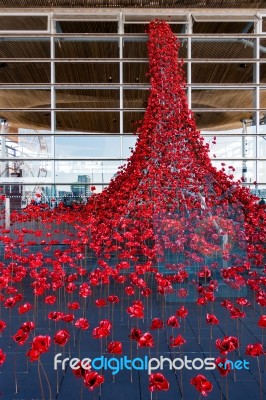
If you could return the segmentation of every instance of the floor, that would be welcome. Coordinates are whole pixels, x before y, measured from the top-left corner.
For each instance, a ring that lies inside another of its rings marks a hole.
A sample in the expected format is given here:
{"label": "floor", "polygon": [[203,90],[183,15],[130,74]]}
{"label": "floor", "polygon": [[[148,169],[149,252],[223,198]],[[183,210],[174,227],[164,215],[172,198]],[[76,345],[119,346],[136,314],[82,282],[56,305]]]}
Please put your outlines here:
{"label": "floor", "polygon": [[[18,292],[23,294],[23,299],[19,304],[29,301],[34,307],[27,313],[19,315],[16,307],[9,309],[1,306],[1,318],[7,325],[0,338],[0,346],[7,355],[6,361],[0,369],[0,400],[39,400],[88,399],[115,400],[177,399],[191,400],[200,398],[200,394],[190,383],[190,379],[201,373],[213,384],[213,390],[207,394],[209,399],[224,399],[241,400],[250,398],[261,400],[266,398],[266,356],[252,357],[245,355],[246,344],[265,341],[262,329],[257,326],[258,317],[265,311],[254,300],[253,292],[245,287],[239,291],[232,290],[222,285],[216,293],[216,300],[206,305],[195,304],[196,294],[194,287],[191,283],[193,276],[186,283],[175,284],[175,289],[182,288],[188,289],[188,297],[180,298],[176,294],[163,296],[155,292],[154,276],[148,274],[144,277],[152,291],[152,296],[144,297],[140,295],[141,289],[136,288],[134,296],[127,296],[124,290],[129,284],[128,280],[124,283],[116,283],[112,277],[110,283],[92,287],[92,294],[85,299],[80,297],[78,289],[71,293],[67,293],[64,286],[55,293],[52,289],[45,291],[45,296],[56,294],[57,300],[54,305],[44,304],[44,295],[35,296],[31,289],[32,278],[26,277],[23,282],[16,285]],[[107,352],[107,345],[112,340],[122,342],[123,354],[113,356],[119,358],[126,356],[130,359],[137,358],[154,358],[166,357],[171,359],[188,357],[188,359],[212,357],[219,357],[215,344],[216,339],[226,336],[238,336],[241,347],[228,355],[228,359],[234,361],[246,359],[249,363],[249,369],[233,370],[225,377],[221,377],[218,370],[189,370],[185,368],[177,370],[167,368],[167,361],[163,371],[155,370],[151,373],[162,372],[170,384],[169,390],[150,393],[149,388],[148,370],[122,370],[113,376],[111,369],[99,371],[104,377],[104,383],[90,392],[80,378],[76,378],[67,362],[65,372],[58,363],[58,369],[54,370],[54,356],[61,352],[60,360],[69,357],[83,358],[112,357]],[[24,321],[34,321],[36,326],[33,336],[48,335],[52,338],[59,329],[67,329],[71,336],[69,342],[64,346],[55,345],[52,339],[50,351],[41,355],[40,361],[30,362],[25,354],[29,350],[33,332],[24,346],[20,346],[11,338]],[[227,310],[219,304],[225,297],[236,305],[236,297],[247,297],[252,305],[245,307],[246,318],[231,319]],[[91,325],[86,331],[76,328],[73,323],[49,320],[47,316],[50,311],[58,311],[74,314],[75,318],[86,317]],[[155,343],[152,348],[138,348],[136,342],[129,339],[130,330],[136,327],[143,331],[152,333]],[[109,337],[102,339],[94,339],[91,332],[105,318],[112,322],[113,327]],[[172,328],[166,325],[167,318],[175,313],[182,304],[188,309],[188,317],[180,320],[180,328]],[[144,318],[131,318],[126,310],[134,300],[142,299],[144,306]],[[101,298],[107,299],[108,295],[117,295],[120,302],[100,307],[95,306],[95,300]],[[182,335],[186,343],[178,347],[169,347],[170,336]],[[151,320],[156,317],[161,318],[164,322],[164,327],[157,330],[150,330]],[[215,314],[220,321],[219,325],[207,325],[205,319],[207,313]],[[68,310],[67,303],[77,301],[81,306],[79,310]],[[87,280],[87,275],[74,283],[78,286]],[[93,259],[90,259],[88,270],[93,271]],[[65,268],[68,276],[72,269]],[[36,247],[29,250],[36,252]]]}

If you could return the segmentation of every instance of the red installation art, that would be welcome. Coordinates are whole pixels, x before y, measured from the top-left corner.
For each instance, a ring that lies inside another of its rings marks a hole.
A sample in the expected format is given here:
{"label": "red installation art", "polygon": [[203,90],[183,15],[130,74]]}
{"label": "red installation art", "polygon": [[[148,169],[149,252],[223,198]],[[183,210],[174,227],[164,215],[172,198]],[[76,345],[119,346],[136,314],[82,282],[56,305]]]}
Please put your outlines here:
{"label": "red installation art", "polygon": [[[235,181],[233,175],[226,175],[223,170],[218,170],[212,165],[209,154],[209,145],[205,143],[196,127],[194,117],[188,108],[185,90],[186,86],[182,61],[178,59],[178,49],[180,45],[167,23],[160,21],[151,22],[148,30],[149,36],[148,49],[150,64],[149,71],[151,86],[147,109],[141,125],[137,131],[138,137],[136,147],[127,164],[121,168],[117,176],[101,194],[94,194],[90,200],[88,210],[91,219],[91,247],[100,258],[108,260],[114,252],[119,259],[135,263],[142,260],[147,260],[146,268],[156,263],[192,265],[205,267],[206,259],[218,254],[225,264],[231,267],[224,278],[232,284],[239,285],[237,275],[249,269],[250,265],[263,266],[263,258],[265,254],[265,209],[258,205],[258,199],[242,186],[240,181]],[[211,274],[208,268],[204,268],[201,275],[204,278]]]}

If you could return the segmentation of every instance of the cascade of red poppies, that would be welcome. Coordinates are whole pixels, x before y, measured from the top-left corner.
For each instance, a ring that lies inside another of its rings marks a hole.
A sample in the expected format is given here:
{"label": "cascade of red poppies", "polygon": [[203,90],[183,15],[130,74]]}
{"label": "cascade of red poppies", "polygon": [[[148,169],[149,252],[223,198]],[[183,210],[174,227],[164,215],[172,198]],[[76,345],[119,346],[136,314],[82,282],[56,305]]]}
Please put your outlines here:
{"label": "cascade of red poppies", "polygon": [[117,176],[100,195],[93,195],[88,205],[89,217],[91,224],[91,247],[100,258],[109,258],[114,253],[121,259],[136,261],[143,259],[165,262],[179,262],[204,264],[206,257],[211,257],[214,253],[233,265],[248,257],[254,261],[256,265],[263,265],[265,233],[265,210],[257,204],[257,198],[241,185],[241,181],[235,181],[232,174],[228,175],[212,166],[209,154],[209,146],[204,141],[196,127],[194,118],[188,107],[185,90],[186,86],[182,62],[178,57],[178,51],[180,44],[167,23],[163,21],[154,21],[149,24],[148,35],[149,71],[151,86],[147,109],[139,131],[136,147],[127,164],[121,168]]}

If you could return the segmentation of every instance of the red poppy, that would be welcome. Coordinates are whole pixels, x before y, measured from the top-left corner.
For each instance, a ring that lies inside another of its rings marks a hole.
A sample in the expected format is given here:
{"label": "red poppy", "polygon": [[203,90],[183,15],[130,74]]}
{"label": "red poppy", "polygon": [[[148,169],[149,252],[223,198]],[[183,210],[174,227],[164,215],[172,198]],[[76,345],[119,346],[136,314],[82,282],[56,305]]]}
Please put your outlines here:
{"label": "red poppy", "polygon": [[57,321],[62,319],[63,313],[58,311],[56,311],[48,313],[48,319],[50,319],[56,321]]}
{"label": "red poppy", "polygon": [[101,320],[99,324],[99,327],[107,330],[110,331],[112,327],[112,323],[108,320],[104,319],[106,320]]}
{"label": "red poppy", "polygon": [[152,336],[149,332],[145,332],[147,333],[142,334],[138,340],[138,346],[141,347],[153,347],[154,345],[154,340]]}
{"label": "red poppy", "polygon": [[13,286],[8,286],[6,289],[6,293],[9,294],[16,294],[18,290]]}
{"label": "red poppy", "polygon": [[241,310],[235,307],[232,307],[230,310],[230,318],[234,319],[239,318],[244,318],[246,315],[246,313],[241,311]]}
{"label": "red poppy", "polygon": [[162,328],[164,325],[163,321],[162,320],[158,318],[154,318],[151,323],[150,329],[153,330]]}
{"label": "red poppy", "polygon": [[260,294],[256,297],[256,301],[260,306],[265,307],[266,305],[266,293],[262,293]]}
{"label": "red poppy", "polygon": [[67,323],[68,323],[72,322],[75,318],[74,314],[66,314],[62,313],[61,320]]}
{"label": "red poppy", "polygon": [[211,271],[207,266],[203,266],[198,272],[197,274],[199,278],[205,278],[205,279],[210,277],[211,275]]}
{"label": "red poppy", "polygon": [[135,291],[134,287],[130,286],[126,286],[128,287],[125,287],[125,293],[129,296],[130,296],[134,295]]}
{"label": "red poppy", "polygon": [[112,326],[111,322],[108,320],[102,320],[101,322],[100,320],[99,326],[93,329],[92,334],[93,338],[101,339],[110,335],[110,333]]}
{"label": "red poppy", "polygon": [[51,305],[55,303],[56,301],[56,296],[52,295],[48,295],[50,296],[46,296],[44,301],[45,301],[46,304],[50,304]]}
{"label": "red poppy", "polygon": [[0,366],[2,366],[6,359],[6,354],[2,351],[4,350],[0,349]]}
{"label": "red poppy", "polygon": [[26,354],[30,359],[31,362],[39,360],[41,354],[45,352],[48,352],[50,347],[50,343],[51,339],[50,336],[44,336],[40,335],[35,337],[34,337],[31,348]]}
{"label": "red poppy", "polygon": [[141,291],[142,296],[147,297],[149,297],[152,293],[151,289],[150,288],[146,288]]}
{"label": "red poppy", "polygon": [[76,310],[80,308],[80,304],[77,302],[69,302],[68,304],[68,308],[72,310]]}
{"label": "red poppy", "polygon": [[190,380],[190,382],[202,395],[207,396],[208,392],[212,391],[213,387],[212,383],[209,381],[207,379],[204,375],[198,374],[200,375],[198,375]]}
{"label": "red poppy", "polygon": [[15,306],[17,302],[18,301],[14,298],[16,297],[11,297],[7,298],[4,302],[4,307],[7,308],[11,308]]}
{"label": "red poppy", "polygon": [[216,346],[217,348],[220,352],[220,354],[224,354],[225,355],[229,352],[233,351],[239,347],[239,343],[237,338],[232,336],[225,336],[224,339],[217,339],[216,342]]}
{"label": "red poppy", "polygon": [[233,303],[231,301],[227,300],[223,300],[221,303],[222,306],[229,310],[234,307]]}
{"label": "red poppy", "polygon": [[185,305],[183,305],[178,309],[176,311],[176,315],[180,317],[181,318],[185,318],[188,314],[188,309],[183,306]]}
{"label": "red poppy", "polygon": [[41,335],[34,337],[32,344],[32,347],[39,350],[41,354],[42,353],[50,351],[49,350],[51,340],[50,336],[44,336]]}
{"label": "red poppy", "polygon": [[74,292],[77,288],[77,285],[72,282],[69,282],[65,288],[66,292],[70,294]]}
{"label": "red poppy", "polygon": [[13,337],[12,335],[13,340],[18,344],[22,346],[23,345],[24,345],[27,340],[29,336],[29,333],[26,331],[20,328],[16,333]]}
{"label": "red poppy", "polygon": [[76,319],[75,326],[83,330],[87,330],[89,327],[89,323],[87,319],[85,318],[79,318],[77,321]]}
{"label": "red poppy", "polygon": [[164,376],[164,375],[160,373],[157,373],[149,375],[149,385],[148,387],[150,392],[159,391],[165,391],[169,390],[169,386],[170,386],[168,381]]}
{"label": "red poppy", "polygon": [[119,300],[118,296],[114,295],[110,295],[109,297],[108,295],[107,301],[113,304],[118,303],[119,301]]}
{"label": "red poppy", "polygon": [[250,344],[246,346],[246,350],[245,354],[253,357],[257,357],[261,355],[266,354],[266,352],[264,352],[262,344],[258,343],[254,343],[256,344]]}
{"label": "red poppy", "polygon": [[129,336],[131,340],[135,340],[138,341],[142,334],[142,331],[140,329],[136,328],[132,328]]}
{"label": "red poppy", "polygon": [[21,329],[26,332],[28,332],[32,331],[35,327],[35,323],[31,321],[26,321],[28,322],[24,322],[20,327],[20,329]]}
{"label": "red poppy", "polygon": [[118,341],[113,341],[108,344],[108,353],[115,354],[122,354],[122,343]]}
{"label": "red poppy", "polygon": [[33,306],[29,303],[24,303],[26,304],[21,305],[18,309],[19,314],[23,314],[26,313],[31,310]]}
{"label": "red poppy", "polygon": [[186,340],[180,335],[179,334],[176,338],[170,337],[170,347],[175,347],[180,346],[186,343]]}
{"label": "red poppy", "polygon": [[87,283],[83,283],[80,285],[79,294],[80,296],[84,298],[85,298],[91,295],[92,293],[92,291],[90,287]]}
{"label": "red poppy", "polygon": [[6,327],[6,322],[2,320],[0,320],[0,333],[3,332],[3,331]]}
{"label": "red poppy", "polygon": [[196,302],[197,305],[203,305],[207,304],[207,299],[204,297],[199,297]]}
{"label": "red poppy", "polygon": [[97,300],[96,298],[95,303],[97,307],[101,307],[106,306],[107,303],[105,299],[101,298],[98,299]]}
{"label": "red poppy", "polygon": [[258,322],[258,326],[262,328],[266,328],[266,315],[262,315],[259,319]]}
{"label": "red poppy", "polygon": [[86,370],[86,371],[84,375],[84,383],[87,388],[91,391],[95,389],[97,387],[101,385],[104,381],[104,377],[96,372]]}
{"label": "red poppy", "polygon": [[136,301],[131,304],[133,305],[129,307],[128,306],[127,311],[130,316],[130,317],[143,318],[144,318],[144,309],[143,305],[140,301]]}
{"label": "red poppy", "polygon": [[61,346],[64,346],[68,341],[70,337],[70,332],[69,334],[68,330],[59,330],[55,335],[53,339],[56,345],[57,344]]}
{"label": "red poppy", "polygon": [[207,314],[206,317],[206,323],[209,324],[213,325],[215,324],[219,324],[219,321],[217,317],[213,314]]}
{"label": "red poppy", "polygon": [[35,348],[31,348],[26,354],[29,358],[31,362],[36,361],[38,361],[40,357],[41,353],[39,349]]}
{"label": "red poppy", "polygon": [[239,297],[241,298],[237,298],[236,302],[240,305],[245,306],[249,306],[250,304],[250,302],[245,298]]}
{"label": "red poppy", "polygon": [[180,326],[179,322],[176,316],[170,316],[167,320],[167,325],[174,328],[179,328]]}
{"label": "red poppy", "polygon": [[226,376],[231,370],[231,366],[229,362],[228,363],[226,358],[217,357],[215,361],[216,366],[221,376]]}

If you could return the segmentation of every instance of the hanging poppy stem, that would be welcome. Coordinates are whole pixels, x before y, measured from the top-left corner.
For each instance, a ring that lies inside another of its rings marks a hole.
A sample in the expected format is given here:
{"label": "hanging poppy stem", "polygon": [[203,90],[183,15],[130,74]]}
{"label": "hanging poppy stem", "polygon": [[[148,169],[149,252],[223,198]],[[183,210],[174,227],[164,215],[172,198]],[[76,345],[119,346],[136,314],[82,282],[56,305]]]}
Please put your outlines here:
{"label": "hanging poppy stem", "polygon": [[[237,317],[237,336],[239,339],[239,320]],[[240,345],[239,348],[237,350],[238,356],[240,356]]]}
{"label": "hanging poppy stem", "polygon": [[[180,386],[181,394],[181,398],[183,398],[183,378],[182,369],[181,367],[180,374]],[[180,347],[180,359],[182,358],[182,354],[181,349]]]}
{"label": "hanging poppy stem", "polygon": [[258,356],[256,357],[257,359],[258,368],[259,376],[260,392],[260,400],[263,400],[262,395],[262,379],[260,365],[259,357]]}
{"label": "hanging poppy stem", "polygon": [[[114,303],[112,303],[112,325],[114,322],[113,318],[114,310]],[[112,330],[112,342],[113,340],[113,328]]]}
{"label": "hanging poppy stem", "polygon": [[48,388],[49,390],[50,400],[52,400],[52,396],[51,387],[48,377],[42,364],[40,360],[39,361],[40,365],[42,369],[44,375],[47,382]]}
{"label": "hanging poppy stem", "polygon": [[202,306],[200,306],[200,313],[198,321],[198,328],[199,332],[198,337],[198,344],[200,344],[201,328],[202,312]]}
{"label": "hanging poppy stem", "polygon": [[57,395],[59,392],[59,381],[58,372],[58,368],[56,371],[56,385]]}
{"label": "hanging poppy stem", "polygon": [[38,375],[41,389],[42,397],[43,400],[45,399],[44,394],[42,381],[41,377],[40,368],[40,360],[38,360]]}
{"label": "hanging poppy stem", "polygon": [[[234,367],[233,369],[234,373],[233,371],[234,378],[234,382],[236,382],[236,371]],[[235,360],[235,353],[233,353],[233,364]]]}
{"label": "hanging poppy stem", "polygon": [[15,359],[14,367],[15,383],[15,393],[18,393],[18,389],[17,374],[17,354],[16,352]]}
{"label": "hanging poppy stem", "polygon": [[159,329],[157,329],[157,357],[158,359],[159,347]]}
{"label": "hanging poppy stem", "polygon": [[[130,345],[130,349],[131,359],[132,361],[132,347],[133,343],[132,345],[132,340],[131,338]],[[131,373],[130,371],[131,377],[131,384],[133,381],[133,376],[132,367],[131,369]]]}

